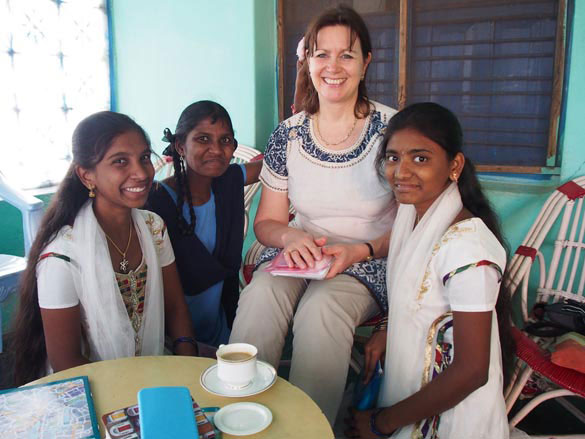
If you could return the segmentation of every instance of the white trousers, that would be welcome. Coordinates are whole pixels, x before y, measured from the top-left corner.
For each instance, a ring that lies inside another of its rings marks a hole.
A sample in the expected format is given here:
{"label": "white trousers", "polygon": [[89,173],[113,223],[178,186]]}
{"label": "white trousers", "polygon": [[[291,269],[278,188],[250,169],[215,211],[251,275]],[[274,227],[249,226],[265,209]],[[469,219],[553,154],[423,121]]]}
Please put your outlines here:
{"label": "white trousers", "polygon": [[341,402],[346,381],[355,329],[361,323],[379,312],[379,307],[365,286],[351,276],[339,275],[330,280],[312,281],[290,277],[274,276],[262,271],[263,265],[254,274],[252,281],[241,293],[229,343],[246,342],[258,347],[258,358],[277,367],[281,356],[285,338],[292,319],[293,323],[293,354],[289,380],[309,395],[319,406],[333,426]]}

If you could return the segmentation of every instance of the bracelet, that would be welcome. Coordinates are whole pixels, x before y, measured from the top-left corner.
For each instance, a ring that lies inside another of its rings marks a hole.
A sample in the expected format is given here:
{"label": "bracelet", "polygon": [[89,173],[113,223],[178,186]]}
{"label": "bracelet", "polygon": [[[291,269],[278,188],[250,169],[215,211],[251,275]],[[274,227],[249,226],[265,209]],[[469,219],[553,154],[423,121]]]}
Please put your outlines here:
{"label": "bracelet", "polygon": [[189,343],[195,347],[197,357],[199,354],[199,349],[198,345],[196,341],[193,337],[188,336],[184,336],[180,337],[177,337],[173,342],[173,353],[176,353],[176,349],[179,343]]}
{"label": "bracelet", "polygon": [[376,419],[377,415],[385,408],[379,408],[374,411],[370,417],[370,429],[372,433],[381,438],[385,439],[391,436],[396,430],[391,431],[393,432],[387,433],[383,433],[378,430],[375,424]]}
{"label": "bracelet", "polygon": [[368,247],[369,251],[369,256],[366,257],[366,261],[371,261],[374,257],[374,250],[372,245],[368,242],[364,242],[364,244]]}
{"label": "bracelet", "polygon": [[373,332],[386,331],[388,328],[388,317],[385,317],[381,319],[380,320],[374,327]]}

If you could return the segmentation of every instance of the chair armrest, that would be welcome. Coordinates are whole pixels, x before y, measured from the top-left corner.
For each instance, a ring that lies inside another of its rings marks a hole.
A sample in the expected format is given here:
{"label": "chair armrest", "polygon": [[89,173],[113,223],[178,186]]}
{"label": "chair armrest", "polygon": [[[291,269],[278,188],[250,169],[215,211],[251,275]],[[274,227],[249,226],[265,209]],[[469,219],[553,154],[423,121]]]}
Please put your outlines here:
{"label": "chair armrest", "polygon": [[10,204],[16,207],[24,213],[38,210],[42,210],[44,204],[42,200],[24,192],[21,190],[16,188],[8,183],[0,171],[0,196]]}

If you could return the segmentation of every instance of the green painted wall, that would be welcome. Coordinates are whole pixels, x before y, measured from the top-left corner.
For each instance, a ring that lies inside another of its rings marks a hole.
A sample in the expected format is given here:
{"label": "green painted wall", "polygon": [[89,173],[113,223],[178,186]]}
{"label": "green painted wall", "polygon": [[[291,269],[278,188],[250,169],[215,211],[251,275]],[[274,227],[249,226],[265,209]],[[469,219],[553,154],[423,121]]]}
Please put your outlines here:
{"label": "green painted wall", "polygon": [[[164,145],[159,140],[164,127],[173,128],[180,112],[187,104],[199,99],[213,99],[223,104],[230,111],[239,141],[262,149],[277,120],[276,91],[276,25],[274,0],[175,0],[168,2],[149,0],[112,0],[115,88],[119,110],[133,116],[151,135],[155,149],[160,151]],[[542,178],[494,175],[483,175],[481,180],[501,219],[504,232],[512,250],[519,245],[547,196],[559,184],[575,176],[585,174],[585,132],[583,125],[585,88],[585,2],[575,1],[567,63],[567,77],[565,98],[566,114],[560,128],[561,176]],[[0,201],[0,253],[23,255],[21,219],[17,210]]]}
{"label": "green painted wall", "polygon": [[269,134],[277,123],[276,98],[276,23],[275,0],[174,0],[170,2],[155,0],[111,0],[114,71],[117,111],[129,114],[144,127],[151,137],[154,149],[160,152],[164,146],[160,140],[164,127],[174,129],[181,111],[192,102],[203,99],[214,100],[225,106],[232,118],[237,137],[240,143],[263,149]]}
{"label": "green painted wall", "polygon": [[563,181],[585,174],[585,128],[583,123],[585,106],[585,2],[581,0],[574,0],[574,10],[571,45],[569,52],[569,66],[566,99],[566,108],[565,125],[562,136],[562,151],[563,155],[561,177]]}

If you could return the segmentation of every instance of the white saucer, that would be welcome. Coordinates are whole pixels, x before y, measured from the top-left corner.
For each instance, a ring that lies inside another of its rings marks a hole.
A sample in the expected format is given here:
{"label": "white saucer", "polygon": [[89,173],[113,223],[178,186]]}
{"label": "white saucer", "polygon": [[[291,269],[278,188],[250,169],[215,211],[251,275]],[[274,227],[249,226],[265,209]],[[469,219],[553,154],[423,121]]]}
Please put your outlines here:
{"label": "white saucer", "polygon": [[237,436],[249,435],[257,433],[263,430],[271,424],[272,420],[272,413],[268,408],[260,404],[249,402],[242,402],[228,405],[220,409],[214,416],[214,423],[217,428],[224,433]]}
{"label": "white saucer", "polygon": [[242,389],[235,389],[229,386],[219,379],[217,375],[217,364],[212,365],[201,374],[200,383],[204,389],[213,394],[226,397],[245,397],[258,394],[268,389],[275,383],[277,375],[275,370],[270,364],[257,360],[257,372],[251,383]]}

